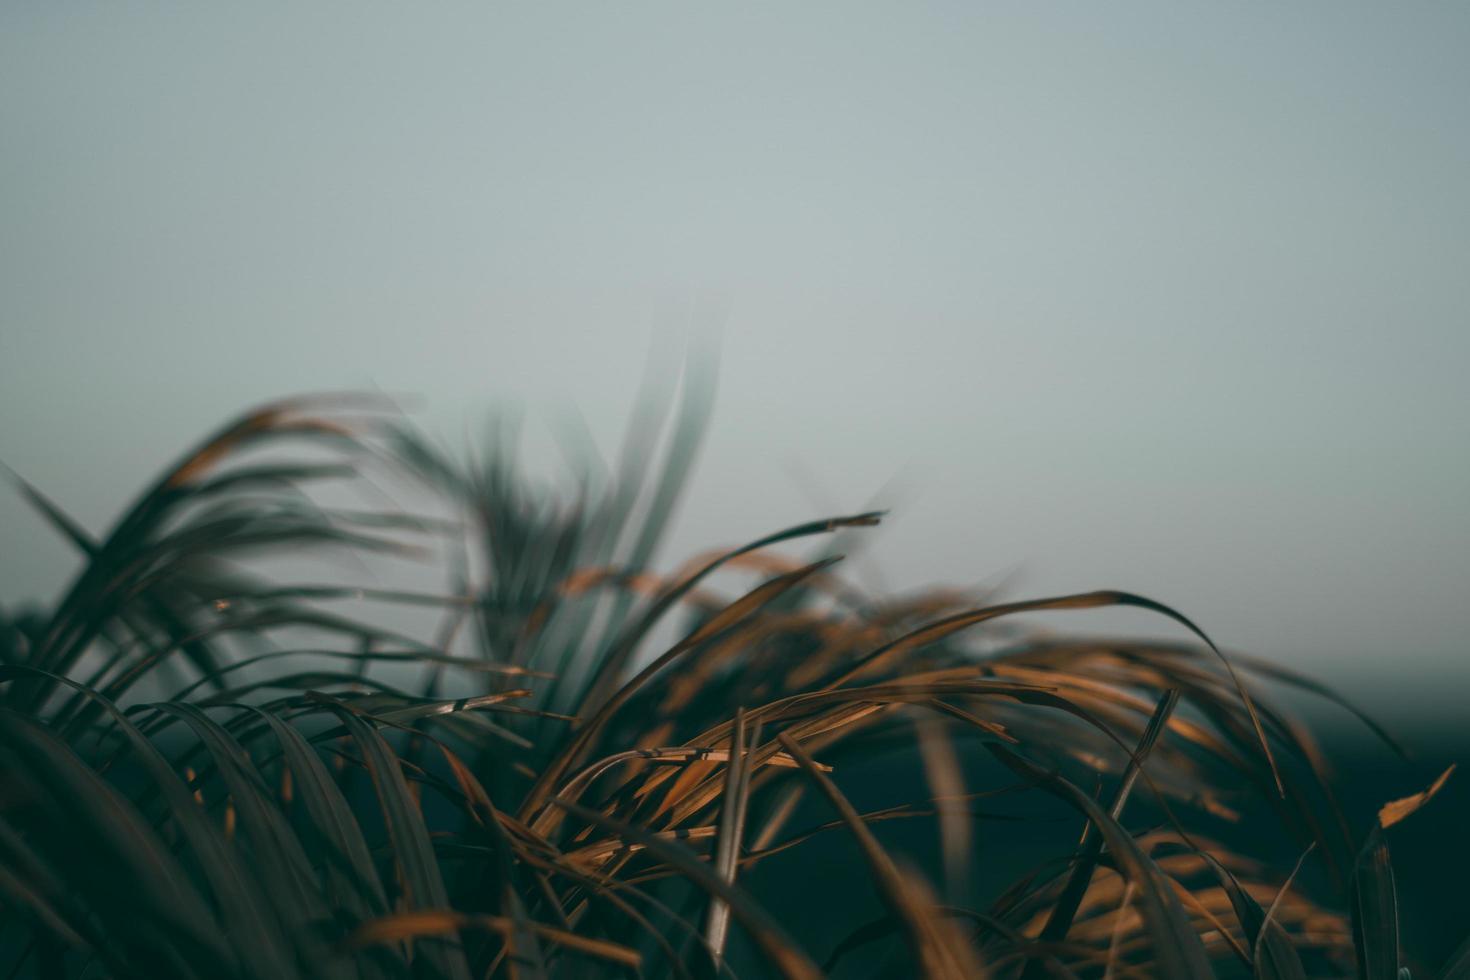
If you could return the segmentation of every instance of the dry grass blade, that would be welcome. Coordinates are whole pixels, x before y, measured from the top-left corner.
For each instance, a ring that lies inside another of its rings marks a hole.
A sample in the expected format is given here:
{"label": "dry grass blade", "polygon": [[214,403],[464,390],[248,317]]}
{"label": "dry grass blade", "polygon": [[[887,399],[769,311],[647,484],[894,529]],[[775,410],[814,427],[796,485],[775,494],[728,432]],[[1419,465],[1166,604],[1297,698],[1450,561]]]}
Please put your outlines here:
{"label": "dry grass blade", "polygon": [[816,966],[769,913],[736,886],[726,882],[712,871],[705,862],[675,842],[665,840],[632,825],[565,800],[553,799],[553,803],[580,819],[613,832],[628,841],[639,845],[684,876],[707,893],[719,897],[727,903],[736,919],[740,921],[756,944],[781,974],[789,980],[818,980],[822,975]]}
{"label": "dry grass blade", "polygon": [[[527,914],[524,902],[514,885],[516,850],[506,829],[507,820],[494,805],[488,793],[466,764],[441,740],[430,737],[430,741],[440,750],[465,798],[471,815],[490,842],[494,857],[494,873],[491,888],[499,892],[499,907],[506,913],[511,924],[501,955],[508,959],[512,978],[537,978],[546,976],[546,965],[533,922]],[[559,914],[561,905],[553,902]]]}
{"label": "dry grass blade", "polygon": [[[573,765],[579,764],[615,713],[629,701],[651,678],[715,633],[733,625],[796,586],[813,574],[834,563],[832,558],[807,566],[764,583],[718,614],[645,668],[607,700],[560,754],[548,765],[527,795],[521,811],[522,820],[531,819],[544,803],[554,787]],[[837,522],[824,522],[823,529],[828,529]]]}
{"label": "dry grass blade", "polygon": [[[1184,854],[1202,861],[1219,883],[1239,925],[1246,944],[1252,951],[1232,947],[1241,963],[1255,970],[1261,980],[1298,977],[1303,971],[1301,961],[1287,933],[1275,916],[1269,918],[1251,891],[1209,851],[1191,844],[1184,848]],[[1285,897],[1285,887],[1275,890],[1273,904]],[[1313,844],[1299,859],[1298,868],[1313,849]]]}
{"label": "dry grass blade", "polygon": [[[770,535],[713,559],[660,596],[640,619],[614,645],[588,684],[586,694],[578,700],[580,706],[598,705],[612,690],[619,676],[647,632],[674,606],[700,583],[726,564],[743,556],[780,543],[818,534],[830,533],[841,528],[877,525],[882,515],[879,511],[860,514],[804,523]],[[818,562],[815,567],[823,567],[831,562]]]}
{"label": "dry grass blade", "polygon": [[[750,757],[751,751],[747,741],[745,709],[737,709],[732,733],[719,824],[715,862],[715,873],[730,885],[736,878],[748,804],[752,767]],[[728,904],[717,896],[710,898],[707,929],[707,942],[717,971],[722,961],[728,931],[730,911]],[[759,742],[759,728],[759,724],[748,740],[751,745]]]}
{"label": "dry grass blade", "polygon": [[[355,946],[395,943],[418,937],[455,935],[464,930],[480,929],[496,932],[509,939],[517,929],[517,923],[511,918],[490,915],[461,913],[450,910],[420,910],[378,918],[362,924],[349,936],[348,945]],[[539,923],[530,923],[529,927],[539,937],[558,944],[568,949],[634,969],[640,968],[643,959],[637,951],[616,943],[595,939]]]}
{"label": "dry grass blade", "polygon": [[[1083,897],[1088,889],[1102,846],[1102,836],[1089,824],[1085,825],[1089,832],[1082,851],[1040,936],[1042,942],[1059,942],[1064,940]],[[1181,694],[1178,689],[1170,689],[1160,700],[1128,765],[1110,809],[1112,820],[1119,820],[1144,761],[1165,729]]]}
{"label": "dry grass blade", "polygon": [[1127,881],[1136,887],[1143,909],[1143,916],[1152,936],[1154,953],[1160,975],[1171,980],[1192,980],[1214,976],[1200,938],[1190,924],[1171,884],[1139,847],[1134,838],[1090,797],[1065,779],[1044,770],[1004,748],[993,744],[986,747],[1000,760],[1019,774],[1078,808],[1096,827]]}
{"label": "dry grass blade", "polygon": [[958,930],[953,929],[948,919],[936,913],[937,903],[926,900],[925,891],[901,871],[836,785],[817,766],[801,746],[784,731],[776,736],[782,745],[799,762],[806,773],[836,810],[856,839],[876,880],[880,894],[891,911],[905,926],[906,937],[923,976],[956,980],[985,976],[986,972],[974,951]]}
{"label": "dry grass blade", "polygon": [[1285,787],[1254,703],[1231,662],[1205,633],[1187,617],[1167,605],[1130,593],[1115,591],[1098,591],[1065,596],[1001,604],[961,613],[924,626],[875,650],[827,686],[834,687],[845,685],[859,675],[895,659],[904,652],[937,642],[953,634],[984,622],[1019,613],[1118,606],[1128,606],[1145,609],[1173,620],[1182,625],[1204,643],[1225,668],[1250,717],[1257,741],[1271,770],[1279,794],[1285,797]]}
{"label": "dry grass blade", "polygon": [[971,862],[971,816],[962,801],[965,795],[965,782],[958,755],[942,721],[933,714],[925,711],[916,721],[918,747],[931,795],[935,802],[938,818],[946,897],[949,902],[959,903],[964,896],[964,877],[968,874]]}
{"label": "dry grass blade", "polygon": [[1455,769],[1456,765],[1451,765],[1426,789],[1418,793],[1385,804],[1378,812],[1379,825],[1386,830],[1416,812],[1426,804],[1442,789]]}
{"label": "dry grass blade", "polygon": [[1313,842],[1302,854],[1261,918],[1259,927],[1255,932],[1252,961],[1259,980],[1305,980],[1305,971],[1300,959],[1287,936],[1276,920],[1277,912],[1296,879],[1306,859],[1315,847]]}

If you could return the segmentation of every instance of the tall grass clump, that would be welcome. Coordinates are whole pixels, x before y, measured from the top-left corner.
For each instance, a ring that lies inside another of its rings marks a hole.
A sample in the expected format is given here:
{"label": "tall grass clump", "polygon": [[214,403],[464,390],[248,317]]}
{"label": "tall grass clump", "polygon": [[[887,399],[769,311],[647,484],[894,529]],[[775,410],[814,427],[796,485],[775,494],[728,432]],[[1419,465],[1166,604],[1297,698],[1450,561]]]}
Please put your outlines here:
{"label": "tall grass clump", "polygon": [[[880,522],[877,512],[823,517],[660,573],[655,551],[686,478],[709,410],[702,386],[687,383],[678,410],[645,399],[614,470],[564,495],[529,482],[506,440],[469,462],[444,452],[371,398],[284,401],[244,415],[183,454],[98,537],[28,483],[17,486],[76,551],[80,569],[52,607],[0,613],[0,971],[7,977],[319,977],[1011,977],[1400,976],[1402,960],[1389,844],[1397,826],[1442,786],[1385,805],[1365,837],[1334,799],[1322,749],[1277,699],[1286,690],[1334,699],[1324,687],[1271,664],[1224,653],[1180,611],[1116,590],[1010,602],[939,590],[898,598],[871,596],[843,580],[840,541]],[[1130,607],[1173,622],[1178,643],[1072,639],[1032,632],[1016,615]],[[378,569],[379,580],[299,580],[319,555],[350,557],[343,569]],[[385,587],[380,576],[427,564],[444,568],[433,588]],[[349,507],[382,481],[395,482],[415,506]]]}

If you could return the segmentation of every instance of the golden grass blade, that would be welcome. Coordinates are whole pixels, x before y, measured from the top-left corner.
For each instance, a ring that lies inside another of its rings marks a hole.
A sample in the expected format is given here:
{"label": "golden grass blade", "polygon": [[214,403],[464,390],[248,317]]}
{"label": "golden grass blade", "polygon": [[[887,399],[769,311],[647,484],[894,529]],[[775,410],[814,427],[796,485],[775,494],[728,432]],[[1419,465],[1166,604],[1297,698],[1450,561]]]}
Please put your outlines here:
{"label": "golden grass blade", "polygon": [[1164,875],[1142,851],[1133,837],[1089,796],[1067,780],[1040,768],[1001,746],[991,744],[986,747],[1000,760],[1019,774],[1079,809],[1097,829],[1129,883],[1135,886],[1143,906],[1144,921],[1148,924],[1161,977],[1192,980],[1214,976],[1199,936],[1191,926],[1172,888],[1164,884]]}
{"label": "golden grass blade", "polygon": [[1451,765],[1426,789],[1416,794],[1387,803],[1378,812],[1379,823],[1386,830],[1416,812],[1431,800],[1444,786],[1457,766]]}
{"label": "golden grass blade", "polygon": [[[588,766],[566,783],[558,794],[560,798],[576,800],[595,779],[619,764],[631,762],[651,762],[669,766],[668,772],[675,772],[679,766],[700,763],[714,763],[729,762],[731,754],[729,749],[697,746],[697,745],[628,750],[606,757]],[[799,764],[787,754],[777,753],[764,760],[763,764],[783,768],[796,768]],[[643,796],[665,780],[646,778],[637,796]]]}
{"label": "golden grass blade", "polygon": [[[652,604],[643,617],[619,638],[587,685],[586,692],[578,701],[577,714],[585,714],[589,706],[600,705],[612,692],[619,676],[645,635],[666,613],[703,580],[730,561],[779,543],[817,534],[828,533],[843,527],[870,526],[878,524],[882,513],[872,512],[800,524],[765,537],[713,559],[662,595]],[[831,562],[817,562],[813,569],[823,567]]]}
{"label": "golden grass blade", "polygon": [[673,841],[664,840],[644,830],[569,801],[554,799],[552,803],[580,819],[608,830],[645,848],[659,859],[670,865],[701,889],[724,900],[760,949],[782,975],[790,980],[818,980],[822,975],[810,958],[799,948],[775,919],[737,886],[726,882],[713,872],[706,863]]}
{"label": "golden grass blade", "polygon": [[1121,605],[1146,609],[1180,623],[1204,643],[1225,667],[1250,717],[1258,743],[1270,767],[1280,795],[1285,796],[1285,787],[1253,701],[1231,662],[1206,634],[1188,618],[1164,604],[1130,593],[1115,591],[1098,591],[1089,593],[1001,604],[958,614],[925,626],[884,645],[870,654],[827,687],[839,687],[908,651],[933,643],[955,633],[987,621],[1019,613],[1071,609],[1086,609]]}
{"label": "golden grass blade", "polygon": [[873,873],[881,896],[892,912],[905,925],[910,947],[923,976],[959,980],[986,976],[987,972],[966,939],[945,917],[935,914],[936,903],[928,899],[927,889],[900,870],[840,790],[817,766],[801,746],[784,731],[776,736],[782,745],[800,763],[808,776],[838,812],[856,839]]}
{"label": "golden grass blade", "polygon": [[[575,736],[567,747],[554,758],[528,793],[521,810],[522,820],[529,820],[541,809],[553,788],[571,767],[579,763],[616,712],[655,675],[697,646],[699,642],[721,629],[727,628],[798,585],[809,576],[832,564],[834,560],[825,560],[763,583],[663,654],[610,697]],[[825,529],[837,522],[824,522],[821,526]]]}

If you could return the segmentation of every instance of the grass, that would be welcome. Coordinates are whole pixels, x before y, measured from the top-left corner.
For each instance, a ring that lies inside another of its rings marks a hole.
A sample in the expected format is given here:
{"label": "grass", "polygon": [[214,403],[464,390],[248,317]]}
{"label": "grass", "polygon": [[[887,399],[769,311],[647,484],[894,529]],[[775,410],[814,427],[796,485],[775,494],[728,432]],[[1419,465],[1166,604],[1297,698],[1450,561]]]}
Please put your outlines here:
{"label": "grass", "polygon": [[[283,402],[246,414],[195,446],[138,496],[104,537],[94,537],[32,486],[17,485],[78,552],[81,568],[54,607],[0,618],[0,966],[7,977],[374,977],[819,976],[1046,977],[1357,976],[1398,980],[1402,964],[1389,841],[1445,781],[1384,807],[1365,836],[1336,803],[1322,749],[1276,699],[1285,690],[1335,699],[1325,687],[1268,663],[1223,653],[1181,613],[1141,596],[1113,591],[1003,603],[939,590],[899,599],[870,596],[844,581],[834,542],[880,523],[876,512],[815,520],[659,576],[655,552],[689,472],[709,410],[704,386],[689,383],[677,411],[645,398],[616,471],[566,497],[530,486],[505,440],[476,462],[455,461],[373,399],[323,398]],[[325,551],[390,571],[405,556],[444,566],[442,589],[283,583],[258,571],[262,559],[295,562]],[[1134,606],[1178,625],[1179,643],[1060,639],[1014,625],[1016,615]],[[410,481],[435,517],[328,504],[375,472]],[[1470,946],[1443,973],[1470,977]]]}

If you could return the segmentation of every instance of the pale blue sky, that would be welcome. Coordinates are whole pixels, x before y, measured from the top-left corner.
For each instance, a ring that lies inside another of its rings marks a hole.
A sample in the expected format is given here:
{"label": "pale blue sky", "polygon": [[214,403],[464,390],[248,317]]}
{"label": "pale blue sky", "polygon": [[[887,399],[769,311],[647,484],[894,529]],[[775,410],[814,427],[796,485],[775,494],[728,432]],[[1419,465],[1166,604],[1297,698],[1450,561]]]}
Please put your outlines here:
{"label": "pale blue sky", "polygon": [[[1447,4],[1169,4],[65,5],[9,2],[0,9],[0,457],[96,527],[177,448],[246,403],[304,389],[372,386],[426,395],[425,423],[456,438],[494,401],[523,401],[534,416],[574,403],[609,446],[632,398],[655,325],[723,327],[723,361],[715,425],[673,549],[735,542],[830,509],[851,509],[894,480],[901,508],[874,552],[892,585],[981,580],[1019,566],[1025,593],[1117,586],[1143,592],[1187,610],[1224,643],[1313,667],[1464,660],[1470,552],[1470,6]],[[47,594],[65,577],[67,553],[9,496],[0,501],[0,599]]]}

